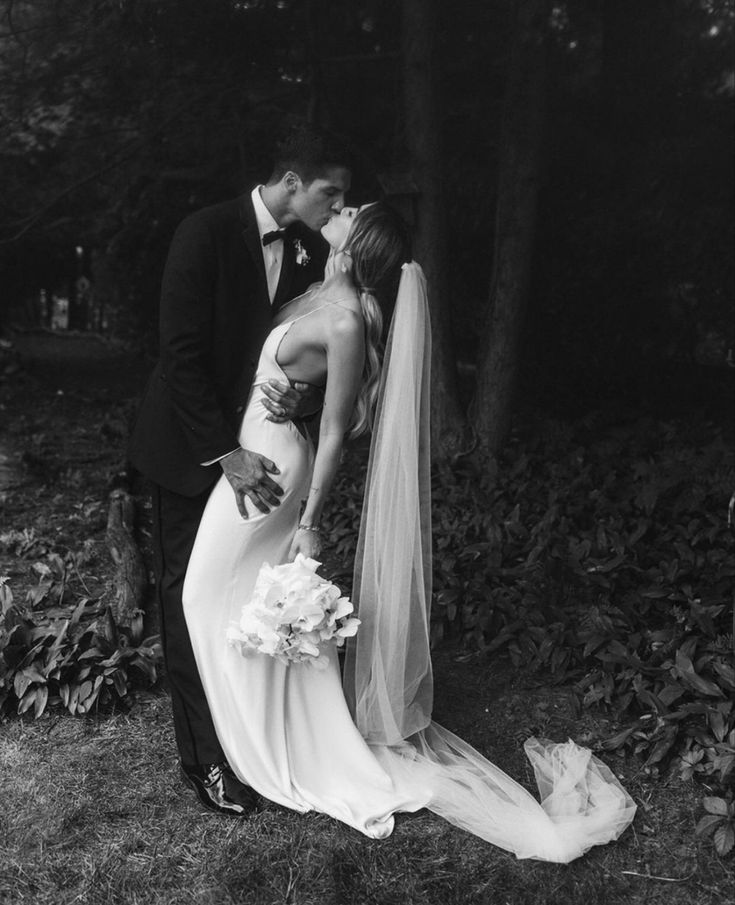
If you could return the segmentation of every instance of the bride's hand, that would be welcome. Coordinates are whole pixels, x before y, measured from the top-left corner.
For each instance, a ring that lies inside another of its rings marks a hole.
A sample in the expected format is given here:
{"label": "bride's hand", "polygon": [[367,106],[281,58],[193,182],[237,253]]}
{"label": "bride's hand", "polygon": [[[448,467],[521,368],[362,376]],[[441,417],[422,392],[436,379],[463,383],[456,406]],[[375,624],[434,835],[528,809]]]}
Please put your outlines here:
{"label": "bride's hand", "polygon": [[293,561],[299,553],[308,558],[316,558],[321,554],[322,547],[320,534],[318,530],[298,528],[296,532],[288,554],[288,562]]}

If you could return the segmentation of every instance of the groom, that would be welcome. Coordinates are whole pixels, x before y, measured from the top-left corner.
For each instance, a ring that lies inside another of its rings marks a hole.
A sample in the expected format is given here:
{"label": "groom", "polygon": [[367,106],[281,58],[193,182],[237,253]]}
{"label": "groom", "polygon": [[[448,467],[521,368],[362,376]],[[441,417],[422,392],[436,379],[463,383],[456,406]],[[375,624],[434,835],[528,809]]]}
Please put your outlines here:
{"label": "groom", "polygon": [[[307,123],[292,127],[277,145],[272,174],[268,183],[233,201],[206,208],[184,219],[174,236],[163,276],[160,312],[160,357],[146,389],[129,447],[129,459],[152,483],[154,565],[164,653],[172,701],[175,732],[184,777],[206,807],[221,813],[245,815],[257,806],[257,795],[234,776],[218,742],[194,658],[183,613],[182,590],[189,557],[209,493],[223,472],[231,484],[241,515],[246,518],[245,497],[263,513],[279,504],[278,464],[238,446],[238,429],[262,347],[276,310],[323,276],[327,247],[317,231],[342,209],[351,178],[349,153],[341,141]],[[314,413],[322,403],[305,384],[272,383],[265,389],[270,419],[280,422]]]}

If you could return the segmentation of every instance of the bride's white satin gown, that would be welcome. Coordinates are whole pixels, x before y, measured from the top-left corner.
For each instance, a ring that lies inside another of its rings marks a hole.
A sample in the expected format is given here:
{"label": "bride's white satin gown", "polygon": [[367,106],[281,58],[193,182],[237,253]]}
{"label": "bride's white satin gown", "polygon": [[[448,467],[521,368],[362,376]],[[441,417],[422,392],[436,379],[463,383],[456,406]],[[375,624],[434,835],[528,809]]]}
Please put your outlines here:
{"label": "bride's white satin gown", "polygon": [[267,421],[262,385],[272,378],[288,379],[276,362],[277,349],[294,320],[273,328],[264,345],[239,436],[239,444],[274,461],[281,473],[273,476],[284,490],[280,505],[265,516],[248,503],[249,519],[240,516],[229,482],[222,476],[210,496],[196,538],[184,585],[184,608],[194,652],[220,743],[235,774],[269,800],[302,812],[314,809],[328,814],[375,838],[391,834],[394,811],[414,811],[424,806],[429,795],[398,791],[354,726],[344,698],[336,648],[325,671],[315,670],[307,664],[284,664],[266,655],[243,657],[227,641],[227,627],[238,621],[243,604],[249,599],[262,563],[279,564],[285,561],[298,522],[301,502],[308,494],[314,455],[312,444],[293,424]]}
{"label": "bride's white satin gown", "polygon": [[315,454],[311,444],[292,424],[267,421],[261,386],[271,378],[286,378],[276,359],[280,342],[297,318],[273,328],[264,345],[238,439],[243,447],[271,458],[281,472],[275,478],[284,490],[280,505],[264,516],[248,503],[249,519],[240,517],[229,482],[222,476],[210,496],[197,535],[184,586],[184,610],[198,667],[221,745],[234,773],[266,798],[300,812],[315,810],[332,816],[373,838],[391,834],[394,813],[428,807],[452,822],[519,856],[564,862],[574,859],[592,846],[616,839],[634,817],[635,806],[605,765],[571,742],[553,746],[531,740],[525,748],[536,772],[542,803],[457,737],[433,723],[400,749],[366,744],[354,724],[344,698],[336,650],[324,672],[296,662],[287,666],[267,655],[242,656],[227,641],[227,628],[238,621],[243,604],[250,598],[262,562],[284,563],[298,522],[301,501],[307,496]]}

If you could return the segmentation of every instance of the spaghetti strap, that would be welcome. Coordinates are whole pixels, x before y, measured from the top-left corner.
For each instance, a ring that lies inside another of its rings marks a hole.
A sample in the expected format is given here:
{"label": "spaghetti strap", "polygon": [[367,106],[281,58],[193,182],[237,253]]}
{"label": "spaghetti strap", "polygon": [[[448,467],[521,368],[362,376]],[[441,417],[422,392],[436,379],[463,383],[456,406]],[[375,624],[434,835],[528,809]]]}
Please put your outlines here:
{"label": "spaghetti strap", "polygon": [[287,322],[290,326],[291,325],[304,318],[334,303],[327,302],[323,304],[318,306],[303,314],[298,316]]}
{"label": "spaghetti strap", "polygon": [[338,304],[343,299],[339,298],[338,299],[324,303],[314,308],[309,311],[295,317],[289,321],[285,321],[277,326],[283,326],[286,324],[291,325],[304,318],[326,307],[334,306],[343,307]]}
{"label": "spaghetti strap", "polygon": [[274,330],[285,328],[279,339],[273,354],[273,359],[276,366],[287,379],[291,380],[278,362],[278,352],[283,341],[293,325],[298,321],[324,308],[336,305],[340,307],[339,303],[341,299],[334,301],[326,302],[316,307],[311,310],[288,321],[285,321],[275,327]]}

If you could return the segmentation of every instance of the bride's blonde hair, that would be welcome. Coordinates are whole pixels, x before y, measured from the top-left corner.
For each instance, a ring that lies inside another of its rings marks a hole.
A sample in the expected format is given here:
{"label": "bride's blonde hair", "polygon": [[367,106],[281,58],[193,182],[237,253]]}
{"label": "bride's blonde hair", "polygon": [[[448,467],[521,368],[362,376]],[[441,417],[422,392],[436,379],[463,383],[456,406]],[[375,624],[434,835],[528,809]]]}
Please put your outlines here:
{"label": "bride's blonde hair", "polygon": [[361,385],[351,422],[349,436],[354,439],[372,428],[378,393],[382,358],[383,312],[392,313],[403,263],[411,259],[411,247],[409,231],[405,223],[395,211],[379,201],[360,210],[354,221],[345,250],[353,258],[352,276],[359,296],[365,327],[366,351]]}

